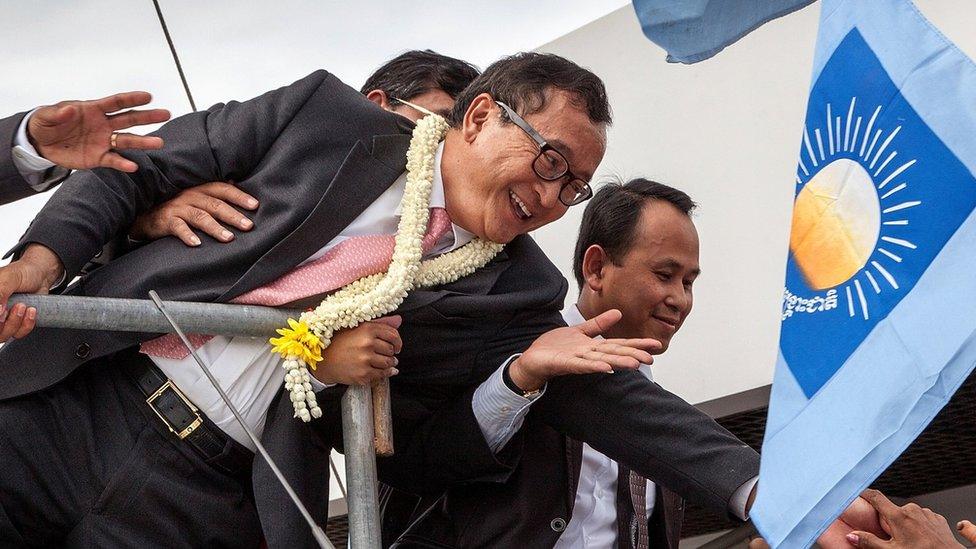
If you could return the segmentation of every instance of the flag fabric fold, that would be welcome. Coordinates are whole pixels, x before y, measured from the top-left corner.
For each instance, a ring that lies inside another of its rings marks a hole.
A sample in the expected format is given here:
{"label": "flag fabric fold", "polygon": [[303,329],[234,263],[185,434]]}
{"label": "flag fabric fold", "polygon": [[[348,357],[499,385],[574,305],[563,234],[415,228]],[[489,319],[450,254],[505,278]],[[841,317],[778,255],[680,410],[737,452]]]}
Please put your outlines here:
{"label": "flag fabric fold", "polygon": [[667,62],[690,64],[710,58],[728,46],[767,22],[802,8],[815,0],[686,0],[678,2],[671,0],[633,0],[633,5],[646,37],[667,51]]}
{"label": "flag fabric fold", "polygon": [[750,514],[762,534],[773,547],[805,547],[922,432],[976,366],[976,180],[976,65],[905,0],[823,0],[812,82],[794,182],[796,189],[783,307],[781,339],[764,440],[758,497]]}

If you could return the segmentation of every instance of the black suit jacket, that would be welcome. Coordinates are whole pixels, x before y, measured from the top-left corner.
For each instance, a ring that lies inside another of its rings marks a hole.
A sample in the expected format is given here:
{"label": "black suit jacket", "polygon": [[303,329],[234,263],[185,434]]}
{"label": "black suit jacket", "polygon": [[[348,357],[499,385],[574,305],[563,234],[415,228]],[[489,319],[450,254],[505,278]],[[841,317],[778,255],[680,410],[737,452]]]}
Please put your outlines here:
{"label": "black suit jacket", "polygon": [[0,163],[0,205],[15,201],[37,193],[22,177],[13,163],[12,150],[17,131],[22,120],[26,113],[20,113],[0,120]]}
{"label": "black suit jacket", "polygon": [[[114,234],[130,224],[135,215],[177,192],[183,182],[233,179],[263,202],[255,220],[257,228],[226,246],[209,243],[191,250],[172,238],[152,242],[87,275],[66,291],[71,294],[140,298],[153,287],[168,299],[223,301],[279,277],[329,241],[392,184],[403,170],[412,126],[406,119],[383,111],[322,70],[293,84],[244,103],[221,105],[174,120],[158,132],[168,143],[164,152],[126,154],[141,166],[135,175],[100,169],[75,173],[49,201],[14,251],[31,242],[40,242],[59,254],[69,278]],[[404,387],[432,379],[442,388],[429,398],[409,399],[399,384],[394,390],[394,428],[398,434],[398,456],[383,462],[384,470],[411,466],[412,473],[397,475],[429,487],[472,476],[502,474],[508,469],[491,454],[474,419],[466,393],[480,371],[524,348],[538,332],[555,326],[566,283],[530,238],[522,237],[510,244],[492,263],[456,284],[412,293],[399,310],[411,326],[400,331],[410,348],[399,356]],[[38,329],[28,338],[8,344],[0,351],[0,373],[7,381],[0,390],[0,399],[28,394],[56,384],[82,364],[156,336],[148,334]],[[338,442],[338,389],[320,399],[334,419],[306,425],[292,419],[287,399],[279,399],[270,409],[263,439],[316,517],[324,521],[328,500],[328,466],[325,451]],[[269,545],[313,545],[306,528],[262,461],[254,471],[255,492]],[[482,353],[456,353],[431,348],[431,341],[450,342],[459,312],[470,313],[469,327],[476,317],[495,314],[501,324],[519,317],[517,322],[488,336]],[[22,369],[42,355],[46,360],[41,377]],[[463,450],[434,452],[428,448],[450,447]]]}
{"label": "black suit jacket", "polygon": [[[152,242],[91,273],[67,291],[72,294],[140,298],[154,288],[166,299],[223,302],[281,276],[330,240],[391,185],[403,170],[411,125],[405,118],[383,111],[325,71],[317,71],[295,83],[242,103],[232,102],[175,119],[156,132],[168,143],[163,151],[124,153],[141,167],[133,175],[104,169],[74,173],[47,203],[15,250],[35,241],[52,249],[61,258],[69,279],[115,234],[130,224],[137,214],[195,182],[232,179],[263,204],[254,216],[255,229],[226,244],[207,242],[191,250],[173,237]],[[563,324],[559,313],[568,284],[529,237],[519,237],[489,265],[470,276],[446,286],[413,292],[401,306],[403,349],[393,387],[397,455],[380,463],[381,477],[392,485],[415,492],[435,492],[459,478],[503,477],[512,470],[495,461],[472,418],[470,391],[512,354],[524,350],[538,335]],[[553,380],[534,411],[548,424],[706,506],[722,510],[735,488],[758,472],[758,455],[703,415],[633,371],[613,375],[575,376]],[[9,343],[0,352],[0,400],[51,387],[88,360],[115,352],[156,336],[148,334],[39,329],[26,339]],[[263,439],[316,516],[324,518],[328,496],[328,464],[320,451],[334,443],[336,425],[321,421],[307,425],[292,419],[288,399],[279,399],[270,409]],[[255,492],[269,545],[311,546],[313,540],[265,465],[257,463],[254,474]],[[23,369],[41,355],[47,360],[43,368]]]}
{"label": "black suit jacket", "polygon": [[[391,546],[396,548],[421,547],[446,547],[462,549],[505,547],[551,548],[562,534],[572,516],[581,469],[583,447],[581,443],[560,434],[540,420],[539,416],[530,413],[521,431],[526,444],[520,446],[521,457],[519,466],[505,483],[473,482],[451,488],[442,498],[421,502],[416,508],[419,512],[409,518],[409,526]],[[680,535],[684,501],[676,494],[657,485],[654,511],[648,519],[650,547],[677,549]],[[625,549],[636,547],[637,520],[644,520],[643,516],[635,517],[629,485],[619,481],[617,497],[618,548]],[[384,515],[384,532],[403,528],[403,524],[389,524],[398,518]],[[621,466],[621,478],[627,479],[627,469]],[[390,497],[405,498],[401,493]]]}

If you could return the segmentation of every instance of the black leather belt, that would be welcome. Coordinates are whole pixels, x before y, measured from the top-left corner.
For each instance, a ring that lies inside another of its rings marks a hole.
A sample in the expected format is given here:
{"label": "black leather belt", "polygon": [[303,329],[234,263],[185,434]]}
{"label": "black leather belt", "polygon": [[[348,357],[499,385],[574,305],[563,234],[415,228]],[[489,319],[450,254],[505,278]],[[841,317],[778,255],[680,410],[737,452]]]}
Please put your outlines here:
{"label": "black leather belt", "polygon": [[165,375],[152,361],[143,355],[139,355],[140,360],[135,360],[130,370],[137,385],[146,398],[146,403],[162,423],[177,439],[187,444],[203,458],[208,464],[221,471],[231,475],[237,475],[250,469],[254,454],[232,439],[204,415],[196,407]]}

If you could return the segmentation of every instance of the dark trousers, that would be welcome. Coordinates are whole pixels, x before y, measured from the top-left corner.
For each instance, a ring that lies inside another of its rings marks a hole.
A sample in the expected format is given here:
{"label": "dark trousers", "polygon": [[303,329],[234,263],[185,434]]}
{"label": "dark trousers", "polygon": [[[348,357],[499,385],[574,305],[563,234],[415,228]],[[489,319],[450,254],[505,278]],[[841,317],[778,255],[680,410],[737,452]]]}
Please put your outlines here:
{"label": "dark trousers", "polygon": [[[44,546],[105,547],[259,547],[262,533],[251,490],[249,469],[233,476],[211,467],[195,451],[170,433],[148,407],[144,397],[124,368],[146,357],[129,352],[93,361],[75,371],[68,379],[45,391],[0,402],[0,547]],[[25,376],[34,368],[44,368],[43,358],[35,365],[24,365]]]}

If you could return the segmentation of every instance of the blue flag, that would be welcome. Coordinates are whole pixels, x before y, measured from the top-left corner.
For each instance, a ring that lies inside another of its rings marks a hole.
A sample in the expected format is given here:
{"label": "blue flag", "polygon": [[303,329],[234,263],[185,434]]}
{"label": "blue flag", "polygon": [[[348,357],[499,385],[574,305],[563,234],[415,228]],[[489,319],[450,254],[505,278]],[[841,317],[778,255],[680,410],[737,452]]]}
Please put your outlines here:
{"label": "blue flag", "polygon": [[667,51],[667,61],[692,64],[709,58],[766,22],[797,10],[813,2],[812,0],[633,0],[633,5],[646,37]]}
{"label": "blue flag", "polygon": [[774,546],[805,547],[917,437],[967,377],[976,362],[976,120],[976,65],[926,20],[909,0],[823,0],[810,96],[800,145],[780,344],[764,442],[758,496],[751,515],[763,536]]}

